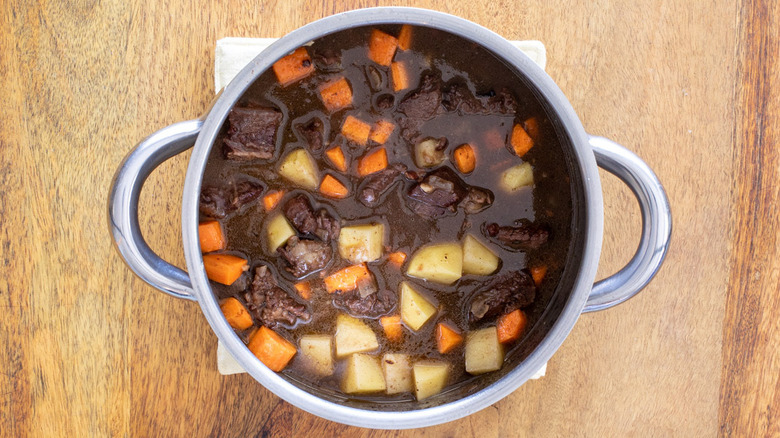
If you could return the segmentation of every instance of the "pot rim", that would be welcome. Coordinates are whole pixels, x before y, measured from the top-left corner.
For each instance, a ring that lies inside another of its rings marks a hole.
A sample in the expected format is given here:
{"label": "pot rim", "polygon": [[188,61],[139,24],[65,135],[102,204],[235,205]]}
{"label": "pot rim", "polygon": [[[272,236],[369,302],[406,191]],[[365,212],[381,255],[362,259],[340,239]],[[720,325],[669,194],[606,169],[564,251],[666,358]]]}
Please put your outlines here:
{"label": "pot rim", "polygon": [[[187,268],[198,302],[208,322],[219,339],[240,365],[258,382],[284,400],[312,414],[344,424],[371,428],[400,429],[430,426],[459,419],[497,402],[518,388],[546,363],[560,346],[573,327],[582,311],[591,290],[599,259],[603,235],[603,202],[599,176],[594,155],[588,143],[588,136],[566,97],[549,76],[529,58],[498,34],[473,22],[445,13],[425,9],[402,7],[378,7],[350,11],[330,16],[310,23],[280,38],[257,56],[227,85],[206,116],[190,158],[183,189],[182,208],[183,242]],[[266,367],[249,351],[224,318],[205,273],[198,240],[199,196],[203,174],[210,150],[229,111],[250,85],[278,59],[295,49],[321,36],[351,27],[403,23],[435,28],[452,33],[480,44],[514,67],[531,82],[557,117],[572,146],[572,154],[582,176],[584,219],[579,233],[584,233],[581,261],[571,293],[561,313],[545,337],[532,353],[500,379],[471,395],[439,406],[407,411],[377,411],[344,406],[318,397],[296,386]]]}

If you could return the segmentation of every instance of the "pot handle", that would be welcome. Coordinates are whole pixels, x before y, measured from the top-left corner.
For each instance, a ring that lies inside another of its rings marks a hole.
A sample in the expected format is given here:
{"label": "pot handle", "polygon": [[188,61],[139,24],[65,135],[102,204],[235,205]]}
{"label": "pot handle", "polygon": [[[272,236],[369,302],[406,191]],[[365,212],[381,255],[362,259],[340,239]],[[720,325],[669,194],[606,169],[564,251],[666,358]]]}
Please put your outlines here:
{"label": "pot handle", "polygon": [[203,121],[198,119],[173,124],[154,133],[139,143],[123,160],[113,179],[108,200],[108,215],[109,225],[115,246],[130,269],[148,284],[171,296],[196,301],[188,273],[160,258],[148,245],[142,236],[138,219],[138,204],[141,190],[147,178],[156,167],[166,160],[192,147],[201,129]]}
{"label": "pot handle", "polygon": [[588,312],[606,309],[629,299],[646,286],[658,271],[664,259],[670,242],[672,223],[669,201],[658,178],[645,162],[632,152],[620,145],[604,137],[590,136],[589,143],[593,150],[598,166],[618,177],[632,190],[639,204],[642,217],[642,232],[637,251],[627,265],[613,275],[595,283],[583,311]]}

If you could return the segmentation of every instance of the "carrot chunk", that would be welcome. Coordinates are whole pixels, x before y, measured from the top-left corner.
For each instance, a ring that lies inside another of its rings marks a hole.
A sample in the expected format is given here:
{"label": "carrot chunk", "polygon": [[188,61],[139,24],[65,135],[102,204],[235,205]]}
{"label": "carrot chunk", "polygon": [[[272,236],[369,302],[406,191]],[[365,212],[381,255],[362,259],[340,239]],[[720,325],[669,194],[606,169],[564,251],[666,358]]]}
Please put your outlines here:
{"label": "carrot chunk", "polygon": [[246,309],[243,304],[234,297],[231,297],[224,300],[220,305],[221,310],[227,321],[234,329],[244,330],[252,326],[253,322],[251,316]]}
{"label": "carrot chunk", "polygon": [[398,38],[398,48],[405,51],[411,47],[412,35],[412,26],[408,25],[403,25],[399,33]]}
{"label": "carrot chunk", "polygon": [[395,315],[393,316],[386,316],[380,318],[380,322],[383,328],[386,337],[389,341],[394,342],[401,342],[403,334],[402,328],[401,319],[400,315]]}
{"label": "carrot chunk", "polygon": [[347,139],[364,146],[367,143],[371,129],[370,125],[350,115],[344,121],[341,128],[341,132]]}
{"label": "carrot chunk", "polygon": [[400,268],[403,264],[407,256],[404,252],[398,251],[397,251],[388,255],[388,261],[394,265]]}
{"label": "carrot chunk", "polygon": [[453,156],[456,166],[460,172],[466,174],[471,173],[475,169],[476,161],[474,150],[470,144],[464,144],[455,149]]}
{"label": "carrot chunk", "polygon": [[326,289],[328,293],[333,293],[337,291],[348,292],[356,289],[362,281],[373,281],[373,278],[364,263],[346,267],[328,276],[323,279]]}
{"label": "carrot chunk", "polygon": [[201,250],[204,253],[225,249],[226,241],[221,225],[218,221],[213,220],[200,223],[199,226],[199,238]]}
{"label": "carrot chunk", "polygon": [[389,66],[395,53],[399,41],[394,37],[376,29],[373,29],[369,41],[369,58],[373,61],[384,66]]}
{"label": "carrot chunk", "polygon": [[358,164],[358,174],[362,177],[382,170],[386,168],[388,164],[386,149],[383,147],[367,154],[361,158]]}
{"label": "carrot chunk", "polygon": [[391,76],[393,84],[393,88],[395,92],[401,91],[410,87],[410,83],[408,71],[405,64],[399,61],[400,62],[393,62],[391,65]]}
{"label": "carrot chunk", "polygon": [[303,299],[308,300],[311,298],[312,292],[311,285],[307,282],[303,281],[301,282],[295,283],[294,287],[298,293]]}
{"label": "carrot chunk", "polygon": [[203,258],[204,267],[206,271],[208,278],[221,284],[230,285],[238,279],[244,271],[248,269],[248,264],[247,260],[228,254],[205,254]]}
{"label": "carrot chunk", "polygon": [[462,335],[444,323],[438,323],[436,330],[436,337],[438,350],[441,354],[445,354],[451,351],[460,344],[462,343],[463,339]]}
{"label": "carrot chunk", "polygon": [[539,123],[537,117],[531,117],[523,122],[523,127],[524,129],[534,141],[538,141],[540,132]]}
{"label": "carrot chunk", "polygon": [[252,337],[248,344],[248,349],[270,369],[276,372],[283,370],[297,352],[296,347],[277,333],[263,325]]}
{"label": "carrot chunk", "polygon": [[535,266],[530,268],[531,275],[537,287],[541,284],[547,272],[547,265],[541,265],[539,266]]}
{"label": "carrot chunk", "polygon": [[515,123],[512,133],[510,142],[514,152],[516,155],[521,157],[531,149],[534,143],[533,139],[531,138],[521,125]]}
{"label": "carrot chunk", "polygon": [[342,149],[340,146],[336,146],[324,152],[330,161],[336,169],[342,172],[346,172],[347,168],[346,159]]}
{"label": "carrot chunk", "polygon": [[349,83],[343,76],[337,80],[326,83],[320,89],[320,95],[323,102],[328,111],[333,112],[351,105],[352,103],[352,91]]}
{"label": "carrot chunk", "polygon": [[502,315],[497,322],[497,331],[500,344],[514,341],[518,339],[524,330],[527,324],[527,318],[524,312],[518,309],[515,311]]}
{"label": "carrot chunk", "polygon": [[386,120],[379,120],[371,130],[370,139],[375,142],[379,144],[384,144],[395,129],[395,125],[393,123]]}
{"label": "carrot chunk", "polygon": [[326,174],[323,179],[320,185],[320,192],[324,195],[333,198],[342,199],[347,197],[349,193],[348,189],[337,179],[330,175]]}
{"label": "carrot chunk", "polygon": [[285,192],[282,190],[278,191],[273,191],[269,192],[265,197],[264,195],[263,201],[264,207],[266,211],[270,211],[274,209],[278,204]]}
{"label": "carrot chunk", "polygon": [[305,47],[298,47],[293,53],[282,58],[274,63],[272,68],[279,82],[282,86],[286,86],[307,76],[314,71],[314,66],[308,53]]}

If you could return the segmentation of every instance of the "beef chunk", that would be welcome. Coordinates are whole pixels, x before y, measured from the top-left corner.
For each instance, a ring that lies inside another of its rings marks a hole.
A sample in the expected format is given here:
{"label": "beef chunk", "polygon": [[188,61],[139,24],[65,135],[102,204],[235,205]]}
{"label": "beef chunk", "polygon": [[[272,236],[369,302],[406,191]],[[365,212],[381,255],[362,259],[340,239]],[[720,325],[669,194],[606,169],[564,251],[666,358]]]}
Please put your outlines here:
{"label": "beef chunk", "polygon": [[444,88],[442,96],[442,104],[447,111],[459,111],[464,114],[477,114],[484,112],[484,107],[481,101],[471,93],[469,89],[464,84],[458,83],[448,85]]}
{"label": "beef chunk", "polygon": [[308,122],[296,125],[296,128],[307,143],[311,151],[318,152],[323,148],[323,137],[324,127],[323,123],[320,119],[315,117]]}
{"label": "beef chunk", "polygon": [[419,135],[420,128],[425,121],[430,119],[442,110],[441,105],[442,98],[441,83],[441,79],[437,76],[430,74],[424,74],[421,80],[421,86],[416,90],[407,96],[399,103],[397,109],[404,115],[398,120],[401,130],[401,134],[404,139],[411,142]]}
{"label": "beef chunk", "polygon": [[375,103],[375,108],[380,111],[386,110],[392,108],[394,104],[394,96],[390,94],[381,94],[376,98]]}
{"label": "beef chunk", "polygon": [[228,115],[229,128],[226,136],[223,140],[223,152],[226,158],[236,160],[271,159],[274,154],[276,133],[282,119],[282,113],[278,110],[271,108],[247,108],[235,107]]}
{"label": "beef chunk", "polygon": [[486,112],[494,114],[506,114],[511,115],[517,113],[518,105],[516,100],[509,90],[503,89],[496,94],[486,99],[484,105]]}
{"label": "beef chunk", "polygon": [[511,271],[500,275],[485,289],[473,297],[471,302],[469,318],[471,322],[476,322],[486,318],[493,318],[527,306],[533,303],[536,293],[536,287],[531,276],[526,271]]}
{"label": "beef chunk", "polygon": [[286,292],[280,288],[268,267],[263,265],[256,268],[253,281],[245,295],[247,306],[252,315],[264,325],[272,329],[278,324],[284,324],[288,326],[293,326],[297,323],[298,319],[307,320],[311,319],[311,314],[304,305],[297,302]]}
{"label": "beef chunk", "polygon": [[358,199],[365,205],[369,207],[374,207],[378,205],[382,196],[395,182],[399,180],[398,176],[407,170],[403,164],[398,163],[390,166],[380,171],[367,176],[358,192]]}
{"label": "beef chunk", "polygon": [[468,193],[468,186],[449,167],[441,167],[425,175],[421,181],[413,186],[407,194],[409,201],[408,206],[419,215],[430,218],[436,218],[455,211],[457,205]]}
{"label": "beef chunk", "polygon": [[340,70],[342,69],[341,60],[341,52],[331,47],[318,47],[314,49],[312,57],[314,63],[318,70],[331,72]]}
{"label": "beef chunk", "polygon": [[468,214],[475,214],[483,210],[493,204],[494,196],[492,192],[486,189],[471,186],[468,190],[468,193],[460,204]]}
{"label": "beef chunk", "polygon": [[254,201],[260,197],[264,189],[260,184],[247,180],[236,183],[232,183],[225,187],[206,186],[202,188],[199,206],[201,214],[211,218],[220,219],[248,204]]}
{"label": "beef chunk", "polygon": [[314,232],[315,235],[325,242],[337,239],[340,233],[340,222],[334,218],[325,209],[321,209],[317,212],[316,219],[317,226]]}
{"label": "beef chunk", "polygon": [[341,293],[336,295],[333,301],[335,306],[345,309],[352,315],[374,318],[388,314],[396,305],[397,299],[396,294],[386,289],[382,289],[377,292],[371,293],[364,296],[357,290],[347,293]]}
{"label": "beef chunk", "polygon": [[296,235],[289,239],[284,247],[277,249],[282,256],[290,265],[287,269],[295,276],[299,278],[321,269],[326,266],[332,255],[332,250],[330,245],[319,241],[299,239]]}
{"label": "beef chunk", "polygon": [[340,230],[340,223],[328,213],[326,209],[320,209],[316,215],[308,199],[305,195],[301,194],[292,198],[284,205],[283,212],[287,218],[300,233],[316,236],[326,243],[338,237]]}
{"label": "beef chunk", "polygon": [[491,223],[484,226],[484,233],[488,236],[496,239],[504,246],[514,249],[535,249],[546,243],[549,238],[550,232],[546,226],[532,223],[524,219],[518,226],[500,226],[495,223]]}

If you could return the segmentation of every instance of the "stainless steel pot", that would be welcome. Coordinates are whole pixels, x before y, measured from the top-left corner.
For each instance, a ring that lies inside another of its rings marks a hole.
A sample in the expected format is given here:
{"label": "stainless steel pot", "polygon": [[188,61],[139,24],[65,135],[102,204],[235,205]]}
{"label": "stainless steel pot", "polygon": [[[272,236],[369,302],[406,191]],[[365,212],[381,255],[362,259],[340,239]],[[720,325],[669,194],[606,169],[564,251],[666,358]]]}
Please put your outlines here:
{"label": "stainless steel pot", "polygon": [[[668,201],[660,182],[650,168],[632,152],[605,138],[588,135],[562,92],[545,72],[502,37],[474,23],[449,15],[422,9],[387,7],[357,10],[328,17],[305,26],[280,39],[260,54],[228,85],[203,117],[165,127],[142,141],[122,162],[115,176],[109,197],[109,224],[117,249],[132,270],[152,286],[175,297],[197,301],[214,332],[238,362],[262,385],[290,403],[313,414],[338,422],[362,427],[396,429],[428,426],[461,418],[497,402],[520,386],[552,357],[583,312],[605,309],[628,299],[641,290],[655,275],[665,256],[671,233],[671,218]],[[209,152],[230,109],[254,80],[282,56],[318,37],[351,27],[385,23],[406,23],[437,28],[481,44],[513,68],[538,96],[555,122],[568,154],[571,179],[578,181],[575,200],[573,256],[569,257],[560,286],[540,321],[529,330],[524,347],[514,350],[501,371],[475,378],[424,403],[412,402],[388,405],[356,402],[284,377],[268,369],[248,350],[223,317],[204,270],[198,238],[198,204],[202,177]],[[140,192],[146,178],[163,161],[191,147],[195,143],[183,188],[182,233],[188,272],[173,266],[156,255],[144,241],[139,227],[137,209]],[[593,285],[603,239],[603,201],[597,165],[615,175],[628,185],[638,200],[643,222],[639,247],[628,265],[612,276]]]}

